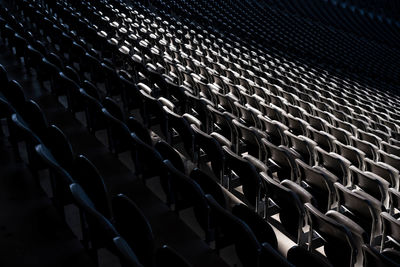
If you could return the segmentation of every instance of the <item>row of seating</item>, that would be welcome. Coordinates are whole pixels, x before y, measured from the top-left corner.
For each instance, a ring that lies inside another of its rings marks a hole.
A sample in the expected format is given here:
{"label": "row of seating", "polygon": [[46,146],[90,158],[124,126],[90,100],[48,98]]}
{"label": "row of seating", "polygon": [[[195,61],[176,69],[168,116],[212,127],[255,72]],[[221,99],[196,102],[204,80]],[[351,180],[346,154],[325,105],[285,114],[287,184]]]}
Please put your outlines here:
{"label": "row of seating", "polygon": [[[120,71],[120,77],[112,70],[105,80],[101,80],[102,74],[98,79],[91,77],[93,73],[106,73],[107,66],[112,68],[114,63],[104,59],[104,63],[95,62],[89,65],[94,69],[86,71],[84,65],[87,60],[71,63],[78,63],[79,71],[84,72],[74,76],[71,66],[68,70],[70,74],[66,77],[53,70],[54,76],[50,78],[53,82],[61,78],[64,84],[69,84],[63,88],[52,87],[53,91],[59,95],[68,94],[68,108],[74,112],[86,110],[87,114],[87,121],[109,122],[105,126],[108,130],[111,150],[118,153],[130,148],[126,142],[131,138],[129,133],[134,125],[138,125],[137,121],[131,120],[124,120],[123,112],[115,106],[110,98],[105,98],[102,104],[98,101],[102,99],[93,93],[88,93],[88,87],[78,89],[85,84],[80,82],[80,76],[89,77],[97,82],[104,81],[106,92],[109,96],[116,94],[122,95],[125,109],[130,109],[127,94],[134,95],[139,105],[145,126],[149,127],[159,123],[164,137],[169,143],[173,144],[177,133],[184,144],[184,149],[188,157],[196,162],[200,159],[199,149],[206,153],[211,160],[214,173],[224,184],[225,175],[229,175],[228,188],[233,190],[236,180],[233,176],[237,176],[244,192],[245,200],[258,211],[262,210],[258,202],[264,198],[269,198],[277,202],[280,209],[280,219],[282,223],[289,222],[287,227],[298,239],[299,244],[301,240],[299,232],[306,210],[312,225],[321,218],[334,227],[340,227],[335,223],[325,218],[323,214],[311,206],[306,205],[305,211],[302,204],[308,202],[316,205],[315,196],[307,194],[300,186],[299,173],[296,169],[302,168],[315,171],[323,177],[333,177],[333,180],[325,179],[328,196],[324,194],[323,200],[326,204],[320,206],[324,212],[335,206],[351,209],[352,202],[346,203],[346,197],[350,196],[360,202],[361,197],[335,182],[339,180],[346,186],[356,185],[368,192],[377,188],[367,186],[358,180],[363,178],[367,179],[371,177],[363,173],[367,161],[361,153],[350,146],[356,138],[351,135],[358,136],[369,146],[371,141],[385,149],[383,142],[365,131],[367,127],[353,119],[353,111],[348,112],[350,116],[348,132],[338,132],[338,138],[329,136],[326,130],[335,128],[317,117],[301,110],[295,105],[300,105],[300,101],[295,102],[292,93],[298,91],[304,103],[311,102],[311,97],[305,94],[314,95],[304,87],[295,89],[295,83],[290,81],[291,87],[282,85],[287,83],[274,78],[270,78],[271,84],[262,83],[257,87],[254,81],[250,83],[248,78],[255,77],[242,69],[229,66],[234,71],[228,70],[233,73],[231,84],[238,83],[242,85],[230,86],[222,81],[220,70],[216,66],[213,70],[202,67],[211,61],[207,58],[199,55],[212,53],[208,51],[208,47],[198,47],[192,50],[187,50],[188,54],[198,51],[200,62],[192,61],[201,66],[190,71],[196,79],[173,79],[182,75],[179,67],[188,70],[190,63],[186,66],[180,65],[181,61],[178,56],[171,60],[175,63],[167,65],[171,71],[162,71],[163,62],[152,50],[148,54],[146,49],[148,45],[146,41],[138,44],[140,48],[134,47],[130,51],[136,54],[127,56],[128,47],[132,47],[131,41],[137,36],[132,38],[123,33],[125,28],[102,16],[92,18],[98,25],[102,25],[110,42],[110,46],[95,47],[100,49],[103,58],[108,57],[117,64],[113,67],[128,67],[127,72]],[[373,237],[380,234],[380,227],[375,225],[380,222],[374,214],[379,213],[381,204],[377,204],[366,217],[356,215],[353,219],[357,220],[360,216],[361,221],[372,216],[373,220],[362,224],[366,234],[361,234]],[[331,261],[338,260],[345,262],[355,262],[357,254],[356,246],[350,246],[352,252],[346,257],[336,258],[342,251],[333,248],[337,238],[325,244],[325,252]],[[134,81],[138,82],[137,86],[129,86],[126,95],[122,92],[115,93],[112,81],[126,79],[123,75],[129,77],[133,65]],[[117,10],[106,4],[100,3],[97,7],[91,6],[91,10],[100,9],[117,20],[124,26],[131,22]],[[159,158],[152,148],[137,141],[136,147],[142,147],[143,151],[149,151],[144,154],[151,156],[136,166],[151,164],[150,169],[154,168],[154,162],[160,162]],[[133,12],[134,18],[140,20],[144,28],[149,25],[147,29],[157,27],[157,23]],[[392,186],[395,190],[398,185],[398,172],[391,176],[385,176],[386,187]],[[175,203],[174,191],[168,190],[168,184],[175,180],[179,176],[176,172],[167,183],[166,190],[170,204]],[[396,125],[388,130],[387,142],[394,142],[398,129]],[[370,153],[371,163],[385,170],[393,171],[385,165],[375,163],[379,158]],[[39,29],[48,43],[48,35],[53,43],[52,32],[47,29]],[[388,206],[387,189],[382,184],[383,192],[380,200]],[[340,213],[327,212],[339,222],[342,218]],[[352,241],[360,247],[364,243],[369,243],[369,238],[365,238],[360,241]],[[292,203],[294,203],[301,212],[298,216],[293,214]],[[131,10],[122,3],[116,1],[115,4],[121,9]],[[321,116],[325,112],[334,117],[332,109],[327,109],[316,115]],[[61,21],[71,19],[68,14],[64,17],[52,9],[57,16],[61,16]],[[353,233],[358,233],[355,224],[347,224]],[[60,46],[54,37],[53,47],[57,52]],[[165,45],[158,51],[174,51]],[[330,89],[319,91],[334,97]],[[268,177],[276,174],[281,183]],[[195,34],[194,30],[190,30],[181,28],[189,34]],[[82,21],[85,27],[91,26],[89,21]],[[338,152],[351,160],[340,157],[334,152]],[[351,174],[352,180],[351,184],[349,173],[352,168],[355,174]],[[325,168],[311,167],[315,163]],[[325,230],[321,228],[314,227],[317,232]],[[137,9],[147,11],[143,7],[137,6]],[[308,157],[304,157],[295,152],[301,152]],[[285,204],[289,199],[293,200],[289,205]],[[384,158],[384,152],[380,151],[379,155]],[[70,49],[69,54],[74,54],[75,50]],[[96,131],[97,125],[89,128]],[[80,46],[88,48],[93,44]],[[295,180],[297,184],[284,179]],[[369,196],[364,193],[362,200]],[[190,45],[195,46],[195,38]],[[63,56],[67,54],[65,50],[61,52]],[[87,2],[77,6],[85,5],[90,6]],[[248,152],[243,157],[241,156],[242,152]],[[345,252],[349,251],[347,247],[343,247]],[[206,84],[212,80],[215,84]],[[88,51],[83,54],[88,58]],[[325,98],[317,95],[319,100]],[[149,35],[148,43],[152,36],[145,31]],[[285,195],[293,196],[285,199]],[[164,74],[157,73],[160,69]],[[363,177],[355,179],[356,175]],[[89,50],[94,54],[96,50]],[[334,139],[341,139],[340,143]],[[258,171],[265,172],[258,175]],[[326,201],[325,196],[331,198]],[[293,221],[293,217],[300,218]],[[341,117],[347,120],[346,115]],[[85,75],[90,72],[90,77]],[[369,205],[365,210],[370,210]],[[253,174],[249,179],[249,173]],[[347,229],[341,231],[347,233]],[[66,67],[64,72],[68,73]],[[374,179],[379,182],[383,180]],[[309,246],[312,247],[310,239]],[[314,195],[319,191],[315,190]],[[258,91],[260,95],[254,93]],[[219,99],[229,99],[224,101]],[[319,102],[314,102],[317,106]],[[267,208],[262,208],[267,212]],[[256,256],[252,260],[258,259]],[[72,58],[68,55],[67,59]],[[369,113],[365,112],[364,116]]]}

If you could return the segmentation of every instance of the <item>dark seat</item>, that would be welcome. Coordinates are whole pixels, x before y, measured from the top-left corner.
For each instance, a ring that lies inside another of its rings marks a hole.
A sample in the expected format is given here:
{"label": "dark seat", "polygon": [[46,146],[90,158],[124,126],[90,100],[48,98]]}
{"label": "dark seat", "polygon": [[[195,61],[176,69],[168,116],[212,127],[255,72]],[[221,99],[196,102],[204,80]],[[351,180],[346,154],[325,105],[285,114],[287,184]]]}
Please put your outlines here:
{"label": "dark seat", "polygon": [[379,217],[380,212],[385,210],[382,204],[371,196],[366,193],[362,191],[355,191],[353,192],[345,187],[339,183],[335,183],[335,187],[338,200],[338,206],[337,210],[345,215],[352,220],[358,224],[365,230],[369,237],[371,244],[375,237],[381,234],[381,223]]}
{"label": "dark seat", "polygon": [[312,233],[315,231],[325,239],[324,250],[325,254],[333,266],[353,266],[357,257],[357,252],[356,243],[349,229],[345,226],[337,222],[333,219],[325,215],[310,204],[306,202],[305,207],[310,225],[309,238],[309,248],[312,248]]}
{"label": "dark seat", "polygon": [[222,179],[223,175],[224,166],[225,158],[224,153],[220,144],[211,136],[207,134],[201,130],[193,124],[191,126],[195,135],[195,144],[197,156],[198,165],[200,164],[202,153],[201,155],[201,151],[203,151],[208,159],[211,163],[211,167],[214,173],[218,178]]}
{"label": "dark seat", "polygon": [[335,176],[316,168],[314,168],[299,159],[295,159],[299,170],[299,178],[298,182],[305,187],[305,189],[313,195],[318,205],[318,207],[321,211],[325,212],[329,210],[334,202],[335,196],[334,183],[338,181],[338,178]]}
{"label": "dark seat", "polygon": [[136,254],[140,262],[141,262],[146,266],[153,266],[154,255],[155,251],[155,241],[152,228],[148,220],[143,213],[131,199],[122,194],[119,194],[112,199],[112,207],[114,212],[115,226],[116,228]]}
{"label": "dark seat", "polygon": [[260,199],[261,181],[260,177],[255,167],[248,161],[239,156],[233,152],[228,148],[224,146],[223,149],[225,154],[226,162],[225,169],[226,167],[225,173],[228,177],[228,189],[233,190],[237,181],[234,180],[239,179],[239,185],[242,185],[243,193],[245,198],[253,207],[257,208],[258,202]]}
{"label": "dark seat", "polygon": [[362,247],[364,261],[363,266],[368,267],[392,267],[399,266],[399,264],[395,262],[381,253],[376,249],[365,243]]}
{"label": "dark seat", "polygon": [[71,183],[69,187],[70,189],[70,193],[75,203],[85,216],[85,222],[88,226],[88,230],[90,244],[89,251],[92,252],[94,262],[98,262],[98,256],[97,251],[101,248],[106,248],[119,257],[120,261],[123,266],[142,267],[137,257],[128,244],[119,234],[113,225],[95,209],[94,205],[81,187],[76,183]]}
{"label": "dark seat", "polygon": [[211,236],[210,213],[210,209],[205,197],[205,194],[201,188],[194,180],[187,176],[183,173],[176,169],[169,160],[164,160],[164,163],[168,172],[174,199],[175,209],[178,212],[189,207],[193,207],[196,219],[205,232],[206,234],[206,240],[207,242],[211,241],[212,236]]}

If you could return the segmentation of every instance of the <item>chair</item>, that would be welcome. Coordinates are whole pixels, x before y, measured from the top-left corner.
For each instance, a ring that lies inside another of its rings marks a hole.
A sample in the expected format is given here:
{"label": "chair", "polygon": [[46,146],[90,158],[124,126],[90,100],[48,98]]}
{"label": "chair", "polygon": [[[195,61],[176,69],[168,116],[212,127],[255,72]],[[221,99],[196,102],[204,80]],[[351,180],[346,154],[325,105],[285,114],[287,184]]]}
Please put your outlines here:
{"label": "chair", "polygon": [[381,253],[376,249],[365,243],[362,247],[364,261],[363,266],[368,267],[393,267],[398,266],[400,265],[393,261],[392,260]]}
{"label": "chair", "polygon": [[190,125],[185,118],[167,108],[165,105],[163,108],[166,115],[167,116],[169,133],[167,139],[169,143],[174,144],[176,143],[176,136],[173,132],[177,132],[179,137],[182,142],[186,152],[192,160],[195,158],[195,137],[194,132]]}
{"label": "chair", "polygon": [[318,146],[328,152],[336,152],[336,148],[335,144],[336,138],[333,136],[323,131],[314,129],[313,127],[307,127],[308,132],[309,134],[309,138],[310,138],[316,142]]}
{"label": "chair", "polygon": [[224,208],[227,206],[224,192],[221,185],[211,176],[206,173],[198,168],[194,168],[191,172],[190,174],[190,178],[191,178],[198,183],[197,184],[201,187],[205,194],[209,194],[213,196],[213,197],[218,203],[218,204]]}
{"label": "chair", "polygon": [[299,170],[299,178],[298,182],[309,192],[312,194],[316,201],[320,210],[324,212],[328,211],[331,207],[334,202],[335,198],[335,190],[333,184],[339,180],[335,175],[330,175],[330,173],[310,166],[299,159],[295,160]]}
{"label": "chair", "polygon": [[267,158],[266,163],[268,167],[268,172],[271,174],[276,173],[279,180],[289,179],[294,181],[297,180],[298,170],[294,159],[298,157],[296,151],[291,151],[287,149],[283,146],[278,147],[269,142],[269,141],[263,137],[262,142],[267,152]]}
{"label": "chair", "polygon": [[395,209],[400,210],[400,192],[397,190],[393,188],[389,188],[388,190],[389,198],[389,207],[390,213],[391,215],[396,217],[396,218],[400,215],[396,214],[395,213]]}
{"label": "chair", "polygon": [[340,224],[333,219],[322,213],[312,205],[308,203],[304,204],[310,226],[309,237],[309,250],[313,247],[312,238],[314,231],[318,233],[325,240],[324,247],[324,251],[326,256],[333,266],[353,266],[357,258],[357,251],[356,242],[348,228],[344,225]]}
{"label": "chair", "polygon": [[388,194],[387,194],[390,184],[386,180],[371,172],[364,172],[354,166],[350,166],[349,171],[350,169],[351,183],[354,186],[356,186],[370,195],[381,202],[384,206],[388,207]]}
{"label": "chair", "polygon": [[397,189],[399,188],[399,171],[393,167],[385,163],[381,162],[375,162],[367,158],[365,160],[365,170],[373,173],[381,177],[390,183],[390,187]]}
{"label": "chair", "polygon": [[317,144],[316,142],[309,138],[301,135],[297,136],[292,133],[288,131],[283,132],[286,136],[288,140],[289,145],[287,146],[292,150],[293,150],[298,154],[300,155],[304,162],[308,163],[310,166],[314,165],[315,158],[314,151]]}
{"label": "chair", "polygon": [[242,124],[238,120],[234,119],[232,122],[238,133],[236,141],[237,147],[236,151],[240,154],[246,152],[251,155],[259,159],[260,160],[264,160],[263,145],[262,147],[261,137],[255,129],[251,127],[250,128]]}
{"label": "chair", "polygon": [[[397,250],[399,251],[400,235],[400,222],[388,213],[383,211],[380,215],[382,222],[383,228],[381,244],[381,252],[383,251],[388,244],[386,243],[394,243]],[[387,242],[387,239],[389,239],[389,242]]]}
{"label": "chair", "polygon": [[232,210],[232,214],[246,223],[250,228],[253,232],[259,242],[259,243],[263,243],[267,242],[272,248],[277,249],[278,247],[277,238],[274,231],[270,225],[261,217],[251,209],[245,205],[240,203],[233,206]]}
{"label": "chair", "polygon": [[179,171],[175,168],[169,160],[163,160],[164,163],[168,172],[174,199],[175,209],[178,212],[189,207],[193,207],[196,218],[200,225],[206,233],[206,242],[210,242],[212,237],[211,232],[210,217],[210,209],[205,197],[205,194],[199,185],[195,181]]}
{"label": "chair", "polygon": [[379,148],[372,144],[366,141],[358,139],[352,136],[351,139],[352,145],[356,148],[364,152],[366,156],[366,158],[368,158],[372,160],[377,161],[378,157],[378,152]]}
{"label": "chair", "polygon": [[329,153],[319,147],[315,148],[317,166],[318,165],[320,169],[321,167],[325,169],[338,177],[338,178],[344,185],[348,183],[349,181],[349,173],[348,169],[351,163],[348,160],[333,152]]}
{"label": "chair", "polygon": [[387,153],[381,150],[379,152],[380,161],[381,161],[395,168],[399,171],[400,171],[400,157],[390,154]]}
{"label": "chair", "polygon": [[[225,166],[226,170],[224,172],[228,177],[228,189],[232,190],[238,185],[242,185],[242,188],[245,199],[254,207],[258,210],[258,201],[260,201],[261,180],[259,175],[255,167],[248,161],[239,156],[233,152],[228,148],[224,146],[223,148],[225,156],[226,162]],[[239,184],[237,181],[238,178]]]}
{"label": "chair", "polygon": [[140,262],[147,266],[153,266],[153,259],[155,251],[155,240],[152,228],[148,220],[143,213],[133,201],[123,194],[119,194],[112,199],[112,207],[114,212],[115,226],[116,228],[136,254]]}
{"label": "chair", "polygon": [[226,245],[234,243],[237,255],[244,266],[254,267],[256,266],[260,266],[261,249],[261,245],[258,241],[257,238],[247,224],[219,205],[211,195],[206,195],[207,202],[209,203],[211,210],[211,215],[214,219],[216,224],[216,249],[218,251]]}
{"label": "chair", "polygon": [[[302,238],[302,230],[304,217],[305,215],[302,201],[297,193],[303,194],[302,199],[311,199],[309,194],[305,193],[297,188],[295,192],[289,188],[273,179],[263,172],[261,172],[260,175],[266,191],[266,196],[274,202],[279,208],[279,218],[284,228],[293,238],[296,242],[300,242]],[[275,214],[269,214],[270,206],[265,211],[267,217],[270,217]]]}
{"label": "chair", "polygon": [[117,255],[121,262],[122,266],[138,267],[142,267],[137,257],[128,244],[119,234],[113,225],[95,209],[93,204],[90,199],[83,190],[77,183],[72,183],[68,188],[74,202],[85,216],[85,220],[88,226],[86,230],[90,244],[89,252],[93,253],[93,260],[98,263],[98,259],[97,250],[104,247]]}
{"label": "chair", "polygon": [[109,193],[102,177],[97,169],[89,159],[82,155],[78,155],[74,160],[71,173],[77,183],[84,189],[86,193],[93,203],[96,210],[100,212],[103,216],[109,220],[113,220],[113,213],[109,197]]}
{"label": "chair", "polygon": [[176,169],[183,173],[186,173],[185,169],[185,165],[179,153],[170,145],[166,142],[162,140],[160,140],[155,144],[154,148],[159,152],[163,159],[165,159],[169,160]]}
{"label": "chair", "polygon": [[155,267],[167,267],[171,266],[180,267],[192,267],[192,265],[185,259],[175,250],[167,245],[164,245],[158,249],[157,250],[155,254]]}
{"label": "chair", "polygon": [[381,228],[381,224],[379,218],[379,212],[386,210],[380,202],[369,195],[361,191],[357,191],[353,192],[345,187],[339,183],[335,183],[336,194],[338,199],[337,211],[342,213],[355,222],[361,226],[366,232],[369,236],[371,245],[375,238],[380,234]]}
{"label": "chair", "polygon": [[201,151],[203,151],[211,163],[211,167],[214,173],[218,178],[222,179],[223,175],[224,165],[225,160],[224,153],[220,144],[211,136],[205,133],[193,124],[191,126],[193,130],[195,139],[195,145],[197,156],[196,156],[198,163],[198,167],[201,159]]}
{"label": "chair", "polygon": [[364,163],[365,153],[362,151],[349,145],[345,145],[337,141],[335,141],[336,149],[337,153],[345,158],[350,161],[352,165],[362,170],[364,169]]}
{"label": "chair", "polygon": [[267,119],[267,117],[260,115],[259,115],[257,116],[259,120],[261,125],[263,126],[262,129],[265,130],[268,136],[268,140],[277,146],[282,145],[287,145],[288,141],[284,132],[289,129],[283,124],[279,122]]}

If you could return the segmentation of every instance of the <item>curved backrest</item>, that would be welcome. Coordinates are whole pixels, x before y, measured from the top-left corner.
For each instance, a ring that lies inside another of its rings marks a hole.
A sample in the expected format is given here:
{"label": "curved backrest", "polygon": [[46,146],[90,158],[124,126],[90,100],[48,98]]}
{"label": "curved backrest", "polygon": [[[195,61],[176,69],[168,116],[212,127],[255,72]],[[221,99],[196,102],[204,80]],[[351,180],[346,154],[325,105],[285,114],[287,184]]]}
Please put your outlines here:
{"label": "curved backrest", "polygon": [[371,172],[364,172],[354,166],[350,166],[350,172],[353,185],[356,185],[369,194],[373,197],[380,201],[384,204],[387,197],[387,193],[390,183],[385,180],[377,175]]}
{"label": "curved backrest", "polygon": [[164,160],[164,163],[169,173],[172,185],[172,189],[176,199],[176,208],[178,211],[189,206],[193,206],[194,208],[196,218],[205,231],[209,231],[209,207],[205,197],[205,193],[201,188],[195,181],[179,171],[175,168],[169,160]]}
{"label": "curved backrest", "polygon": [[95,205],[96,210],[98,210],[102,215],[108,219],[113,219],[112,211],[109,198],[109,194],[106,186],[103,179],[98,170],[89,159],[82,155],[78,155],[75,159],[73,163],[73,167],[72,174],[74,178],[82,187]]}
{"label": "curved backrest", "polygon": [[399,266],[399,264],[398,264],[387,257],[381,253],[376,249],[365,243],[362,247],[363,255],[364,263],[363,261],[363,266],[368,267],[392,267]]}
{"label": "curved backrest", "polygon": [[6,98],[13,106],[15,108],[19,111],[20,110],[22,110],[23,104],[24,106],[26,100],[24,92],[22,87],[17,81],[13,80],[9,81],[2,91],[3,94]]}
{"label": "curved backrest", "polygon": [[101,109],[102,113],[107,122],[108,126],[108,132],[109,146],[110,150],[117,154],[123,152],[131,150],[133,148],[129,144],[131,132],[130,131],[126,124],[111,114],[104,108]]}
{"label": "curved backrest", "polygon": [[[311,228],[309,236],[309,243],[311,240],[313,231],[315,231],[322,236],[325,240],[324,250],[327,257],[332,263],[335,266],[352,266],[356,259],[356,246],[353,238],[350,231],[344,226],[338,223],[333,219],[328,217],[319,211],[309,203],[305,203],[305,207]],[[309,244],[309,248],[310,246],[313,244]]]}
{"label": "curved backrest", "polygon": [[276,250],[278,246],[277,238],[274,231],[269,223],[268,223],[255,212],[244,204],[240,203],[235,205],[232,209],[232,214],[239,218],[247,224],[253,232],[259,242],[262,243],[266,242],[271,245]]}
{"label": "curved backrest", "polygon": [[186,173],[184,163],[181,157],[177,151],[170,145],[166,142],[162,140],[161,140],[156,143],[154,147],[161,155],[164,160],[166,159],[170,161],[174,167],[183,173]]}
{"label": "curved backrest", "polygon": [[335,153],[329,153],[319,147],[316,147],[315,150],[317,158],[318,165],[322,166],[332,173],[337,176],[342,183],[345,184],[348,182],[348,169],[349,165],[347,160],[343,158],[339,158],[341,157]]}
{"label": "curved backrest", "polygon": [[153,255],[155,251],[155,242],[153,232],[150,224],[147,218],[135,203],[125,195],[119,194],[112,199],[112,205],[114,213],[115,224],[119,232],[135,252],[140,261],[147,266],[152,265]]}
{"label": "curved backrest", "polygon": [[69,190],[75,203],[84,214],[88,225],[89,240],[93,248],[97,250],[97,249],[105,247],[112,251],[112,253],[116,253],[121,262],[125,266],[142,267],[137,257],[125,240],[121,237],[111,222],[99,213],[95,208],[93,203],[82,188],[77,183],[73,183],[69,186]]}
{"label": "curved backrest", "polygon": [[149,131],[139,120],[132,116],[131,116],[127,119],[126,124],[130,131],[134,133],[143,141],[147,144],[150,145],[152,145],[152,139]]}
{"label": "curved backrest", "polygon": [[227,171],[225,173],[229,175],[232,171],[238,176],[243,187],[243,192],[245,196],[249,203],[255,206],[256,205],[260,188],[260,183],[261,183],[259,175],[255,167],[251,163],[239,156],[233,152],[228,148],[224,146],[223,149],[225,154],[226,162],[225,166]]}
{"label": "curved backrest", "polygon": [[211,118],[212,122],[211,128],[213,131],[221,133],[224,136],[229,139],[232,143],[236,144],[236,138],[237,136],[236,129],[232,123],[232,120],[224,113],[219,111],[213,107],[209,105],[207,105],[207,109],[209,112],[212,119]]}
{"label": "curved backrest", "polygon": [[243,265],[247,267],[254,266],[259,266],[260,255],[261,251],[261,246],[253,232],[247,224],[219,205],[211,195],[206,195],[207,200],[210,206],[213,218],[214,218],[217,225],[219,233],[222,233],[225,237],[234,242],[237,254]]}
{"label": "curved backrest", "polygon": [[37,103],[32,100],[28,100],[30,101],[25,102],[23,106],[21,106],[20,114],[33,132],[41,138],[44,138],[45,135],[48,127],[48,123],[46,117],[44,113]]}
{"label": "curved backrest", "polygon": [[193,180],[197,182],[204,192],[205,194],[209,194],[213,196],[213,197],[218,203],[220,205],[225,208],[226,208],[226,202],[225,195],[220,184],[212,177],[210,176],[206,173],[198,168],[196,168],[191,171],[190,176]]}
{"label": "curved backrest", "polygon": [[275,202],[279,207],[279,216],[280,220],[286,231],[297,239],[300,237],[300,233],[304,216],[304,211],[303,204],[295,192],[283,185],[274,180],[265,173],[260,173],[262,180],[267,192],[267,196]]}
{"label": "curved backrest", "polygon": [[342,206],[346,209],[342,212],[357,223],[370,235],[371,239],[380,232],[379,214],[384,208],[381,203],[372,197],[367,194],[361,194],[361,192],[353,192],[345,187],[339,183],[335,183],[335,187],[337,195],[338,201],[338,212]]}
{"label": "curved backrest", "polygon": [[388,213],[386,212],[381,212],[380,216],[382,220],[383,230],[381,246],[381,252],[385,247],[386,238],[389,237],[397,243],[399,243],[400,241],[400,221],[399,221]]}
{"label": "curved backrest", "polygon": [[285,145],[288,143],[285,133],[284,135],[284,131],[288,130],[287,126],[276,121],[270,120],[266,117],[258,114],[258,118],[263,128],[267,133],[268,134],[268,138],[273,144],[277,146],[281,145]]}
{"label": "curved backrest", "polygon": [[397,189],[399,188],[399,171],[391,166],[382,162],[375,162],[369,159],[365,159],[365,170],[373,173],[381,177],[390,183],[390,187]]}
{"label": "curved backrest", "polygon": [[225,157],[221,145],[213,137],[205,133],[193,124],[191,126],[194,132],[195,136],[195,144],[197,148],[198,156],[200,158],[200,149],[204,151],[211,162],[212,169],[216,176],[222,178],[224,166]]}
{"label": "curved backrest", "polygon": [[293,156],[285,149],[281,147],[276,146],[263,137],[262,142],[266,150],[272,166],[275,165],[278,178],[281,180],[287,179],[294,180],[298,180],[297,173],[297,167]]}
{"label": "curved backrest", "polygon": [[170,130],[170,139],[171,141],[173,136],[172,133],[172,129],[174,129],[177,133],[178,131],[179,136],[183,142],[186,151],[189,155],[191,157],[195,156],[194,155],[194,133],[190,125],[186,120],[186,119],[172,111],[165,106],[163,107],[164,111],[167,116],[168,120],[168,127]]}
{"label": "curved backrest", "polygon": [[[235,118],[232,122],[236,129],[239,134],[238,136],[246,145],[246,151],[251,155],[261,160],[262,160],[264,156],[262,142],[261,143],[261,138],[253,128],[250,128],[244,125],[237,120]],[[239,139],[236,142],[237,145],[239,145]]]}
{"label": "curved backrest", "polygon": [[330,176],[322,171],[312,167],[305,163],[299,159],[295,159],[299,170],[300,176],[300,181],[306,184],[307,189],[315,198],[318,203],[318,207],[322,210],[325,211],[329,210],[334,198],[335,191],[333,185],[337,180],[337,176]]}
{"label": "curved backrest", "polygon": [[52,125],[48,128],[45,139],[43,137],[43,141],[46,146],[51,152],[54,157],[62,167],[68,170],[71,170],[74,158],[74,154],[71,145],[69,141],[61,129],[54,125]]}
{"label": "curved backrest", "polygon": [[121,122],[125,122],[125,116],[121,108],[115,100],[109,97],[107,97],[103,100],[102,104],[105,109],[113,116],[117,119],[121,121]]}

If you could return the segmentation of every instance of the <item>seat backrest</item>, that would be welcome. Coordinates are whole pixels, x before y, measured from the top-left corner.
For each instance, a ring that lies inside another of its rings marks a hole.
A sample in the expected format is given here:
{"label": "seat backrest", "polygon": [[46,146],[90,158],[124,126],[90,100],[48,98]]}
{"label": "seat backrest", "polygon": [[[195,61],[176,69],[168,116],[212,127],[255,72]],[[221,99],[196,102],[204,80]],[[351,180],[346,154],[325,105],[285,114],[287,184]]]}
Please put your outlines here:
{"label": "seat backrest", "polygon": [[262,243],[266,242],[272,246],[275,250],[278,247],[277,238],[271,226],[253,210],[241,203],[235,205],[232,209],[232,214],[239,218],[247,224],[253,232],[259,242]]}
{"label": "seat backrest", "polygon": [[374,162],[374,161],[367,158],[363,161],[365,162],[365,167],[366,171],[369,171],[381,177],[390,183],[390,187],[392,187],[398,189],[399,187],[399,171],[393,167],[385,163],[381,162]]}
{"label": "seat backrest", "polygon": [[253,266],[259,266],[259,258],[261,250],[261,246],[253,232],[247,224],[219,205],[211,195],[206,195],[206,197],[211,209],[211,213],[215,220],[218,226],[218,230],[234,242],[237,254],[243,265],[248,267]]}
{"label": "seat backrest", "polygon": [[209,135],[205,133],[193,124],[191,126],[194,132],[195,136],[195,144],[197,148],[199,158],[199,149],[203,150],[207,155],[208,158],[211,162],[211,166],[213,171],[217,177],[221,177],[224,166],[225,157],[221,146],[216,139]]}
{"label": "seat backrest", "polygon": [[154,147],[160,154],[163,158],[169,160],[176,169],[183,173],[186,173],[184,164],[182,159],[178,152],[170,145],[166,142],[162,140],[161,140],[156,143]]}
{"label": "seat backrest", "polygon": [[67,170],[71,170],[73,163],[74,157],[74,153],[71,145],[68,139],[61,129],[54,125],[52,125],[47,129],[46,136],[42,141],[51,152],[54,157],[61,166]]}
{"label": "seat backrest", "polygon": [[343,213],[357,223],[368,233],[371,238],[375,237],[376,233],[380,231],[379,213],[384,209],[381,203],[372,197],[367,194],[362,194],[355,192],[353,192],[345,187],[339,183],[334,184],[338,200],[338,212],[344,206]]}
{"label": "seat backrest", "polygon": [[119,194],[112,199],[112,206],[114,213],[115,225],[121,235],[135,252],[139,260],[146,265],[151,264],[155,250],[155,242],[152,228],[148,220],[138,206],[133,201],[123,194]]}
{"label": "seat backrest", "polygon": [[[352,266],[356,260],[356,245],[351,233],[348,228],[336,222],[336,221],[320,212],[319,210],[307,202],[304,206],[307,214],[311,229],[309,236],[309,241],[312,241],[312,237],[313,231],[315,231],[324,238],[325,242],[324,248],[326,256],[334,265],[341,266],[345,266],[349,265]],[[309,247],[313,246],[309,243]]]}
{"label": "seat backrest", "polygon": [[399,221],[388,213],[383,211],[380,215],[380,216],[382,220],[383,230],[381,248],[381,252],[385,247],[386,238],[389,237],[399,244],[400,240],[400,221]]}
{"label": "seat backrest", "polygon": [[335,143],[337,149],[337,153],[349,160],[351,163],[353,165],[360,169],[364,169],[364,163],[365,153],[362,151],[349,145],[345,145],[337,141]]}
{"label": "seat backrest", "polygon": [[400,210],[400,192],[397,190],[393,188],[389,188],[388,191],[389,196],[390,200],[389,202],[390,204],[390,213],[393,215],[395,213],[395,209]]}
{"label": "seat backrest", "polygon": [[318,159],[317,161],[318,165],[322,166],[335,175],[339,178],[342,183],[346,184],[348,181],[348,168],[350,164],[347,160],[340,158],[340,156],[335,153],[329,153],[319,147],[315,148],[316,155]]}
{"label": "seat backrest", "polygon": [[385,180],[377,175],[371,172],[366,172],[362,171],[354,166],[350,166],[350,173],[353,186],[356,185],[364,191],[383,203],[386,203],[387,193],[390,183]]}
{"label": "seat backrest", "polygon": [[281,222],[285,228],[290,234],[296,238],[299,238],[302,224],[304,216],[304,211],[303,204],[297,195],[290,189],[274,180],[265,173],[261,171],[260,175],[265,188],[267,192],[267,196],[273,200],[280,208],[279,213],[279,217]]}
{"label": "seat backrest", "polygon": [[399,171],[400,171],[400,157],[390,154],[387,153],[381,150],[379,150],[379,152],[380,160],[385,163],[395,168]]}
{"label": "seat backrest", "polygon": [[176,202],[176,207],[178,211],[183,208],[185,208],[189,205],[194,207],[195,215],[197,220],[204,230],[209,230],[209,207],[205,197],[205,193],[197,183],[192,179],[186,175],[175,168],[169,160],[163,160],[164,164],[169,173],[172,189],[175,196]]}
{"label": "seat backrest", "polygon": [[364,244],[362,247],[363,255],[363,259],[364,261],[363,266],[368,267],[394,267],[399,265],[381,253],[376,249],[372,247],[368,244]]}
{"label": "seat backrest", "polygon": [[122,264],[134,267],[142,267],[136,255],[127,243],[119,234],[113,225],[95,209],[94,205],[81,187],[76,183],[72,183],[69,187],[74,202],[85,215],[86,220],[90,230],[90,234],[89,238],[94,249],[98,249],[107,246],[105,247],[111,248],[112,253],[116,253]]}
{"label": "seat backrest", "polygon": [[96,209],[105,217],[110,220],[113,216],[109,197],[109,193],[103,179],[98,170],[89,159],[82,155],[78,155],[75,159],[73,163],[73,167],[71,173],[74,178],[80,185],[85,191],[92,201]]}
{"label": "seat backrest", "polygon": [[233,152],[225,146],[223,148],[225,156],[226,162],[226,171],[225,173],[229,175],[232,171],[238,176],[243,187],[243,192],[247,200],[253,205],[255,205],[258,194],[260,187],[260,183],[261,183],[259,175],[255,167],[251,163],[239,156]]}

